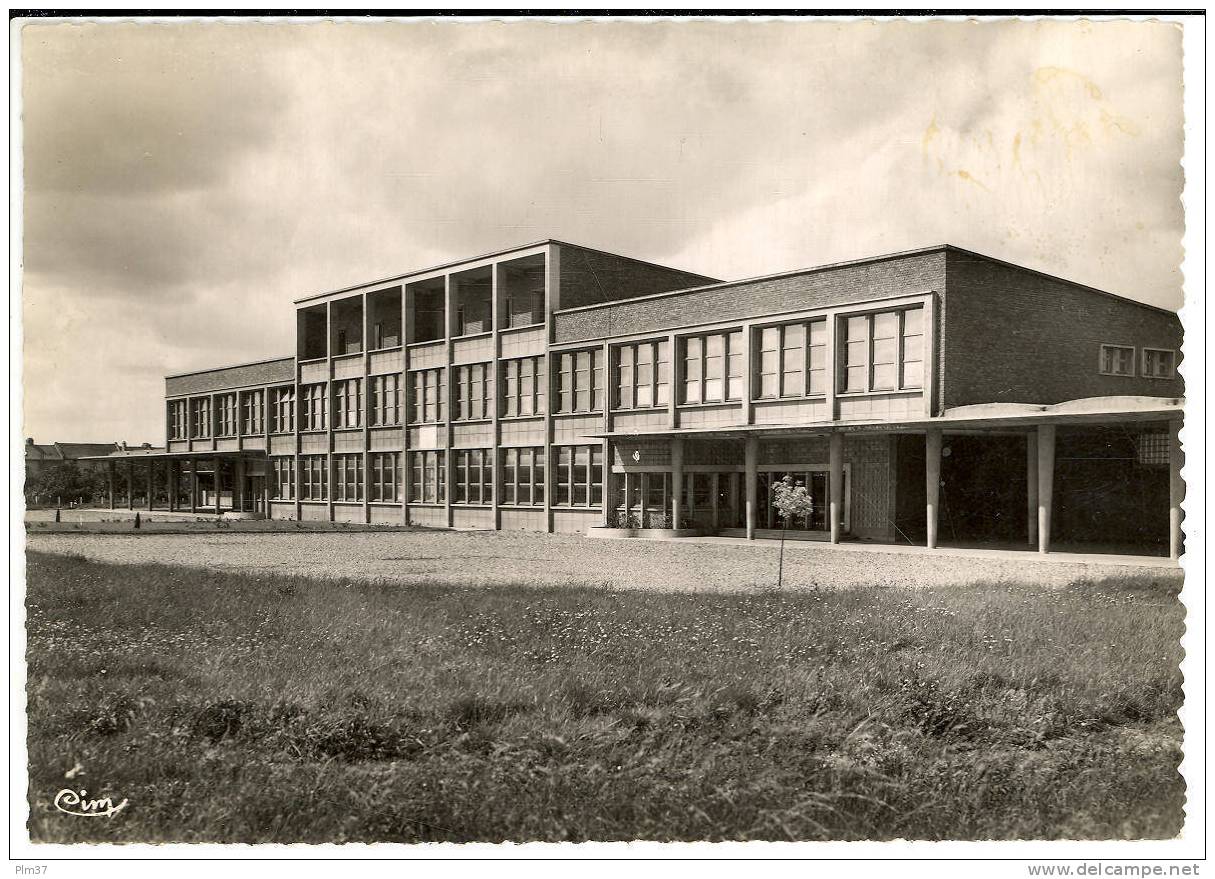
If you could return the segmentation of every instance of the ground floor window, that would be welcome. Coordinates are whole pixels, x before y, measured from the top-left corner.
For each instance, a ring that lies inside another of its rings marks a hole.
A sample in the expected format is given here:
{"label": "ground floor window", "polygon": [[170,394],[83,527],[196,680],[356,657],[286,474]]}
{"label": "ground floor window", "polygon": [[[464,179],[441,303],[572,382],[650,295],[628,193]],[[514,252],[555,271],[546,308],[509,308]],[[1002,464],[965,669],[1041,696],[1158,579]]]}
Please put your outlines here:
{"label": "ground floor window", "polygon": [[[827,517],[829,476],[826,471],[794,471],[789,473],[781,472],[762,472],[757,474],[756,499],[756,527],[763,529],[780,529],[784,527],[795,530],[824,531],[828,530]],[[809,515],[792,519],[787,523],[783,523],[772,502],[774,485],[787,475],[793,478],[795,485],[804,485],[812,498],[813,512]]]}
{"label": "ground floor window", "polygon": [[466,504],[489,504],[493,502],[493,480],[492,451],[488,449],[454,450],[455,479],[453,503]]}
{"label": "ground floor window", "polygon": [[560,506],[600,506],[603,501],[602,473],[603,469],[603,446],[593,445],[589,446],[558,446],[554,450],[555,463],[553,477],[555,492],[554,503]]}
{"label": "ground floor window", "polygon": [[270,459],[271,489],[271,498],[278,500],[294,500],[295,492],[294,461],[293,457],[275,457]]}
{"label": "ground floor window", "polygon": [[301,486],[300,499],[306,501],[320,501],[327,500],[327,459],[325,455],[305,455],[300,457],[301,475]]}
{"label": "ground floor window", "polygon": [[445,451],[423,451],[410,453],[411,467],[411,501],[419,503],[441,503],[445,502],[446,474],[446,466]]}
{"label": "ground floor window", "polygon": [[399,502],[400,466],[400,452],[386,452],[384,453],[371,453],[369,457],[369,490],[370,500],[374,502]]}
{"label": "ground floor window", "polygon": [[502,450],[502,472],[501,503],[506,504],[529,505],[542,505],[544,501],[544,447],[535,448],[508,448]]}
{"label": "ground floor window", "polygon": [[334,500],[339,501],[352,502],[363,501],[363,463],[361,454],[340,454],[334,456]]}

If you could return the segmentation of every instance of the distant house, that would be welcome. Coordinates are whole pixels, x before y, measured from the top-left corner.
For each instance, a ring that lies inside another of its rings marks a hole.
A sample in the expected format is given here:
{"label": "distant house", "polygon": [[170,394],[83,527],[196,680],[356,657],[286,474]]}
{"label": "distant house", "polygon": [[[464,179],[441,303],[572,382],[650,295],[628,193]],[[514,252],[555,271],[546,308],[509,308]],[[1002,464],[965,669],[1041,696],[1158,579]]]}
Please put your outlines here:
{"label": "distant house", "polygon": [[[27,438],[25,445],[25,470],[27,478],[47,467],[62,464],[69,461],[75,462],[83,468],[96,469],[104,469],[104,463],[94,460],[81,460],[88,458],[128,450],[127,443],[83,443],[57,442],[49,444],[36,444],[33,438]],[[144,442],[140,448],[151,449],[151,444]]]}

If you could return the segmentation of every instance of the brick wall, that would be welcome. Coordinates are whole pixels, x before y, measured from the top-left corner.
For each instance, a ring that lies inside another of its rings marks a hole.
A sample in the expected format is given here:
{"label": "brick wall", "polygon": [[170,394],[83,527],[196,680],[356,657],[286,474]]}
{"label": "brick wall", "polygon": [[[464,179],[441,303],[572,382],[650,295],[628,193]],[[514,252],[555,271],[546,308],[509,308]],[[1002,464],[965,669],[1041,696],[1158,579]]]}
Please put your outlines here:
{"label": "brick wall", "polygon": [[292,356],[267,362],[235,366],[171,377],[166,377],[166,397],[202,393],[240,387],[271,384],[284,384],[294,381],[295,360]]}
{"label": "brick wall", "polygon": [[943,403],[947,407],[989,402],[1056,403],[1085,397],[1133,395],[1172,397],[1183,395],[1183,381],[1138,378],[1141,354],[1137,349],[1136,377],[1100,375],[1098,367],[1101,343],[1180,349],[1182,333],[1177,315],[1107,295],[1084,287],[952,249],[948,254],[945,311],[942,326]]}
{"label": "brick wall", "polygon": [[703,285],[718,282],[714,278],[639,261],[599,251],[564,244],[560,246],[560,308],[569,308]]}
{"label": "brick wall", "polygon": [[[910,295],[945,289],[945,253],[944,249],[848,266],[830,267],[773,279],[737,283],[647,299],[611,303],[598,308],[555,315],[555,338],[558,343],[669,329],[711,321],[738,319],[901,295]],[[562,307],[570,305],[563,296]]]}

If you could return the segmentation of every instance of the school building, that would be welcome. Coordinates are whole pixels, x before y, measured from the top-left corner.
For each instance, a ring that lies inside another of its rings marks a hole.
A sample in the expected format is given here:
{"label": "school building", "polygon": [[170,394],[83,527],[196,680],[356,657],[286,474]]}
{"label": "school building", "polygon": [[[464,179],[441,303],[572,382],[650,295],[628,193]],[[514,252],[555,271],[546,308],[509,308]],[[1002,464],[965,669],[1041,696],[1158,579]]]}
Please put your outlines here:
{"label": "school building", "polygon": [[[105,458],[127,487],[146,484],[147,505],[246,516],[473,529],[513,529],[615,536],[717,534],[747,539],[788,532],[833,541],[1109,549],[1177,556],[1181,550],[1181,324],[1175,313],[952,246],[939,246],[738,281],[722,281],[552,239],[297,300],[295,355],[165,377],[165,449],[124,451]],[[789,474],[809,488],[814,512],[782,524],[771,505],[771,484]]]}

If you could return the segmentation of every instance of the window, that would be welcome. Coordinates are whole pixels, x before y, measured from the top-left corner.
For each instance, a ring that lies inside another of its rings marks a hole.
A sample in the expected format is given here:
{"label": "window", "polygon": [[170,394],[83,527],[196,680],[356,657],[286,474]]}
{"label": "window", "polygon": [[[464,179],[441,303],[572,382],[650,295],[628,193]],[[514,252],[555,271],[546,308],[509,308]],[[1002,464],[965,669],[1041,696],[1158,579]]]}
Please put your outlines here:
{"label": "window", "polygon": [[369,424],[375,426],[396,425],[400,423],[400,373],[392,373],[370,377]]}
{"label": "window", "polygon": [[683,386],[681,402],[687,404],[741,399],[742,390],[742,331],[687,338],[683,340]]}
{"label": "window", "polygon": [[1133,376],[1135,367],[1135,347],[1101,344],[1100,349],[1099,372],[1106,375]]}
{"label": "window", "polygon": [[453,420],[483,419],[491,417],[490,404],[492,397],[492,382],[490,378],[491,364],[482,363],[456,367],[453,371]]}
{"label": "window", "polygon": [[446,371],[443,367],[413,372],[413,401],[412,418],[414,422],[430,423],[443,421],[446,398]]}
{"label": "window", "polygon": [[507,417],[542,414],[545,410],[544,402],[545,390],[545,370],[543,357],[527,357],[503,361],[504,388],[502,414]]}
{"label": "window", "polygon": [[455,473],[453,503],[462,504],[491,504],[493,500],[493,470],[491,449],[453,450]]}
{"label": "window", "polygon": [[445,498],[446,472],[445,451],[410,452],[411,468],[411,502],[420,503],[443,503]]}
{"label": "window", "polygon": [[271,432],[276,433],[289,433],[294,432],[295,415],[295,390],[293,386],[284,386],[277,388],[271,389]]}
{"label": "window", "polygon": [[400,453],[396,452],[370,453],[368,462],[369,474],[369,501],[374,502],[394,503],[399,501],[400,467]]}
{"label": "window", "polygon": [[294,459],[290,457],[272,457],[270,461],[270,495],[272,499],[281,500],[294,500],[295,490]]}
{"label": "window", "polygon": [[211,400],[208,396],[203,398],[194,398],[190,400],[190,438],[210,438],[211,412]]}
{"label": "window", "polygon": [[357,502],[363,500],[363,470],[362,453],[357,454],[339,454],[334,456],[334,501]]}
{"label": "window", "polygon": [[508,505],[542,505],[544,501],[544,447],[535,448],[509,448],[501,450],[502,460],[502,472],[501,503]]}
{"label": "window", "polygon": [[334,429],[355,428],[362,426],[362,384],[361,379],[347,379],[334,382],[334,412],[333,425]]}
{"label": "window", "polygon": [[258,389],[243,392],[241,396],[241,435],[256,435],[264,433],[264,390]]}
{"label": "window", "polygon": [[177,400],[168,402],[169,428],[169,438],[175,440],[180,440],[188,438],[188,413],[186,400]]}
{"label": "window", "polygon": [[556,411],[564,413],[601,411],[603,404],[603,349],[597,348],[585,351],[563,353],[558,356],[558,379]]}
{"label": "window", "polygon": [[1142,375],[1146,378],[1169,379],[1174,378],[1176,354],[1174,350],[1143,348],[1143,362]]}
{"label": "window", "polygon": [[218,395],[215,399],[216,411],[216,436],[226,437],[236,435],[237,431],[236,417],[237,413],[236,393]]}
{"label": "window", "polygon": [[619,346],[616,350],[616,388],[615,407],[623,409],[665,407],[669,402],[670,360],[669,343],[664,340]]}
{"label": "window", "polygon": [[326,455],[305,455],[300,457],[301,484],[300,499],[304,501],[322,501],[327,500],[328,467]]}
{"label": "window", "polygon": [[300,425],[302,431],[315,431],[324,430],[326,426],[326,387],[324,383],[305,385],[300,387]]}
{"label": "window", "polygon": [[917,308],[849,317],[842,322],[843,338],[843,372],[841,384],[841,392],[884,391],[921,388],[923,383],[923,308]]}
{"label": "window", "polygon": [[826,361],[827,357],[826,320],[818,319],[810,321],[760,329],[758,365],[758,399],[791,398],[826,394]]}
{"label": "window", "polygon": [[597,506],[602,504],[603,484],[602,480],[603,464],[603,448],[599,445],[587,446],[556,446],[553,480],[555,488],[555,504],[563,506]]}

